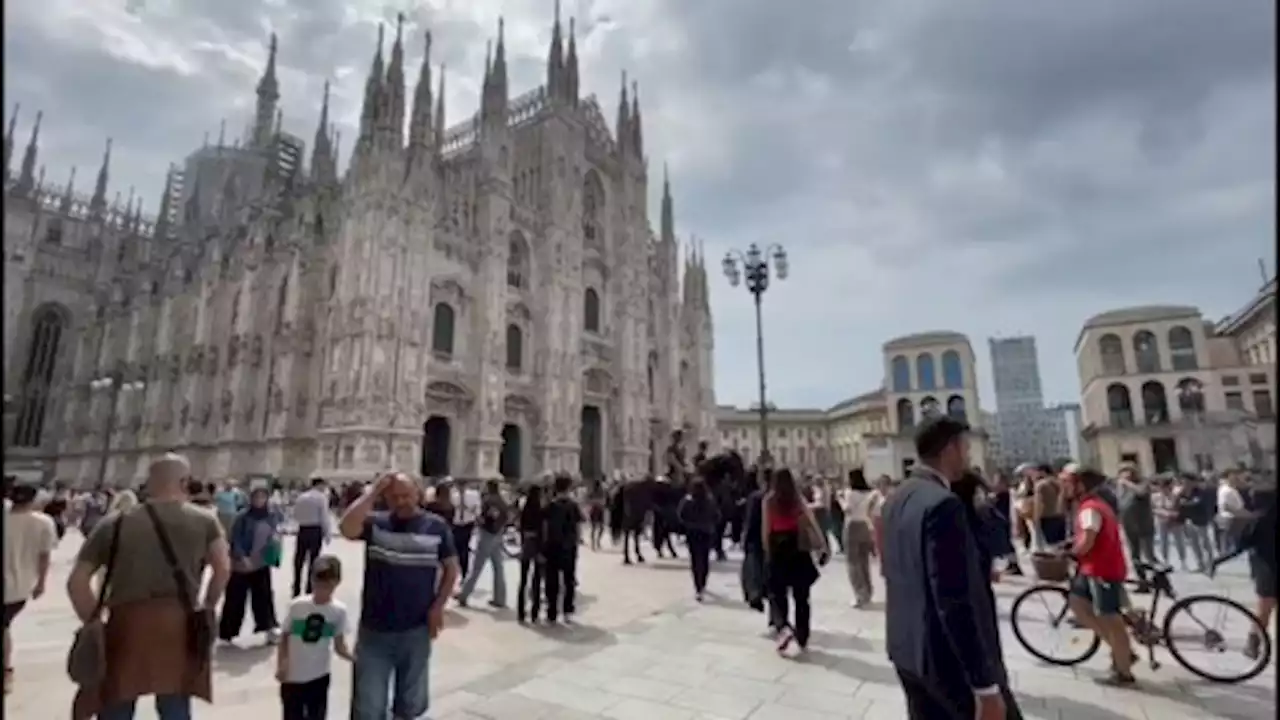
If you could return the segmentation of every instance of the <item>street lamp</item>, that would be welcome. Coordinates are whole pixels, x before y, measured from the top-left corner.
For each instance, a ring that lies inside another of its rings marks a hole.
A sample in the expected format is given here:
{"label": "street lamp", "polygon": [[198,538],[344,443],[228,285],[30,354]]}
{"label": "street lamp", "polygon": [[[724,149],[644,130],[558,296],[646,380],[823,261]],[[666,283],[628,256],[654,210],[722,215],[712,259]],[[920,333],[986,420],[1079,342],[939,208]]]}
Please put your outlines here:
{"label": "street lamp", "polygon": [[765,372],[762,315],[762,297],[769,286],[772,261],[772,271],[779,280],[785,280],[788,273],[788,263],[785,250],[779,245],[771,244],[763,252],[757,243],[751,243],[745,252],[731,250],[726,253],[722,263],[723,271],[731,286],[738,287],[745,274],[746,288],[753,298],[755,309],[759,396],[759,413],[762,467],[769,457],[768,446],[768,410],[766,398],[766,377]]}
{"label": "street lamp", "polygon": [[92,391],[109,391],[108,412],[105,423],[97,482],[98,487],[104,485],[106,476],[110,452],[111,437],[115,430],[119,400],[122,393],[140,391],[145,389],[146,383],[141,380],[125,382],[123,370],[116,370],[108,374],[90,381],[89,386]]}

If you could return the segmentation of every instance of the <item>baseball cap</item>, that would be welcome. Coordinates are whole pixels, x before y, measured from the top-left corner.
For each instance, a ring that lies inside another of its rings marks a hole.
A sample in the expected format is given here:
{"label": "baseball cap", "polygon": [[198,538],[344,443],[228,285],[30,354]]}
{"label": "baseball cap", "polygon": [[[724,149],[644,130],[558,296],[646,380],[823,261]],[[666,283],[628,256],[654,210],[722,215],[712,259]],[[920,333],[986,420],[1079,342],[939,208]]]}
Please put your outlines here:
{"label": "baseball cap", "polygon": [[318,556],[313,562],[312,572],[314,578],[319,579],[336,581],[341,579],[341,562],[338,557],[334,555],[327,554]]}

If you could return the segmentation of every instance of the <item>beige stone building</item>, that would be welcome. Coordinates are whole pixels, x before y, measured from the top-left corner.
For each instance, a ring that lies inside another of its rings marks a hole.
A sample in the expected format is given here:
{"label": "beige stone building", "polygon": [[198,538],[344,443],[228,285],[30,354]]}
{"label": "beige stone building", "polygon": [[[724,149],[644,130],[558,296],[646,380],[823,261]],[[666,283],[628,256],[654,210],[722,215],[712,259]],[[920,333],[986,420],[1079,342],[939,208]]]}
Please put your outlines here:
{"label": "beige stone building", "polygon": [[[768,415],[770,452],[778,463],[803,472],[842,474],[855,467],[862,467],[870,478],[885,474],[900,478],[915,460],[913,436],[917,422],[930,415],[944,412],[966,420],[976,429],[971,441],[971,456],[975,465],[985,467],[989,464],[986,433],[979,407],[974,354],[967,337],[957,332],[939,331],[904,336],[885,343],[882,349],[885,372],[882,388],[843,401],[827,409],[771,409]],[[721,406],[717,418],[722,447],[735,448],[750,460],[758,456],[761,446],[759,410]]]}
{"label": "beige stone building", "polygon": [[1197,308],[1185,306],[1150,306],[1114,310],[1090,318],[1081,330],[1075,347],[1081,384],[1082,432],[1090,456],[1105,473],[1115,473],[1123,463],[1135,463],[1144,473],[1213,470],[1240,464],[1267,467],[1275,466],[1275,369],[1265,358],[1274,358],[1275,336],[1274,280],[1238,314],[1216,325],[1205,320]]}
{"label": "beige stone building", "polygon": [[[828,409],[771,409],[768,415],[769,451],[778,463],[802,472],[832,475],[842,474],[855,467],[862,467],[867,459],[867,447],[883,440],[889,428],[885,411],[883,391],[878,390],[841,401]],[[758,409],[723,406],[718,409],[717,421],[721,447],[735,449],[750,461],[759,456],[762,447]]]}

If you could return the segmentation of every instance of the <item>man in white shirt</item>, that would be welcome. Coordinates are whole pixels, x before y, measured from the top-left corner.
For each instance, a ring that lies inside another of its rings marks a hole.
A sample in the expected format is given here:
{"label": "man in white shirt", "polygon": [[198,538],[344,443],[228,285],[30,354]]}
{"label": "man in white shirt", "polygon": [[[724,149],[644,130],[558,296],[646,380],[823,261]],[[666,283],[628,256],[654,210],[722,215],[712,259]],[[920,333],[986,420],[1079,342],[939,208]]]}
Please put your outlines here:
{"label": "man in white shirt", "polygon": [[323,547],[331,538],[332,528],[327,487],[324,478],[317,477],[312,479],[310,488],[298,496],[293,505],[293,519],[297,526],[292,593],[293,598],[301,594],[301,583],[305,573],[307,594],[312,592],[312,568]]}
{"label": "man in white shirt", "polygon": [[463,480],[456,483],[450,497],[455,510],[452,526],[459,561],[461,576],[465,578],[469,571],[471,548],[471,540],[475,526],[481,512],[482,496],[474,481]]}
{"label": "man in white shirt", "polygon": [[34,486],[18,484],[13,488],[10,499],[13,504],[4,511],[4,636],[5,692],[10,692],[12,680],[10,626],[18,614],[29,601],[39,598],[44,594],[51,554],[58,540],[54,520],[36,508],[37,490]]}
{"label": "man in white shirt", "polygon": [[1239,473],[1235,471],[1227,471],[1220,480],[1217,490],[1217,521],[1219,544],[1218,551],[1220,555],[1228,554],[1235,546],[1240,529],[1248,519],[1249,515],[1243,495],[1239,488],[1241,481]]}

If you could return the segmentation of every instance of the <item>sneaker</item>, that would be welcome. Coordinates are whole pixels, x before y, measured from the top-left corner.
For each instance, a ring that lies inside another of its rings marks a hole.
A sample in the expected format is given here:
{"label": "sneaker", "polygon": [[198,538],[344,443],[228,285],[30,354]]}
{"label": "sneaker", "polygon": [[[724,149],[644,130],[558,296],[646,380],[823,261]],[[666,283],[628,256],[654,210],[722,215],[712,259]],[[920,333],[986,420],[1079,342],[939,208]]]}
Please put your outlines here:
{"label": "sneaker", "polygon": [[1112,671],[1106,675],[1095,678],[1094,680],[1097,684],[1112,687],[1129,687],[1136,684],[1136,678],[1131,674],[1124,674],[1112,669]]}
{"label": "sneaker", "polygon": [[468,601],[466,597],[460,594],[455,594],[454,599],[458,606],[464,608],[468,608]]}
{"label": "sneaker", "polygon": [[489,607],[497,610],[501,610],[506,609],[505,603],[498,602],[491,599],[488,604]]}
{"label": "sneaker", "polygon": [[701,604],[704,600],[704,593],[701,591],[697,591],[695,594],[695,601]]}
{"label": "sneaker", "polygon": [[784,627],[777,633],[777,638],[776,649],[778,654],[782,655],[786,653],[794,639],[794,635],[789,627]]}
{"label": "sneaker", "polygon": [[277,629],[267,631],[266,636],[266,643],[273,646],[279,644],[281,637],[281,632]]}
{"label": "sneaker", "polygon": [[1251,631],[1247,638],[1246,646],[1243,651],[1244,656],[1251,660],[1256,660],[1260,657],[1261,653],[1262,640],[1261,636]]}

